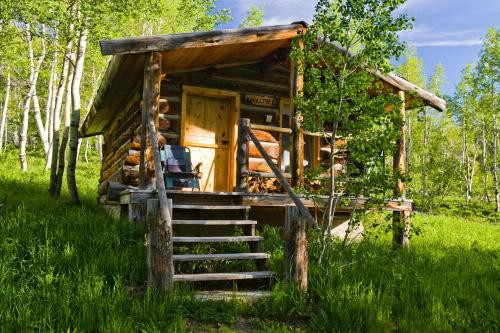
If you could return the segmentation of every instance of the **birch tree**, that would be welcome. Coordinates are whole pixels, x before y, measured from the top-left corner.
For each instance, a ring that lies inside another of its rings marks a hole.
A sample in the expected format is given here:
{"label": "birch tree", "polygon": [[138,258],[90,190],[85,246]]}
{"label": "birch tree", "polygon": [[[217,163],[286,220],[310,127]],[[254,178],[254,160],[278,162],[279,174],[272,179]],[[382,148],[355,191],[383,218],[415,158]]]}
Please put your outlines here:
{"label": "birch tree", "polygon": [[10,71],[7,75],[5,89],[5,95],[3,100],[3,104],[2,113],[0,121],[0,152],[1,152],[4,142],[4,134],[6,131],[6,125],[7,115],[9,107],[10,92],[11,86],[11,78]]}
{"label": "birch tree", "polygon": [[[320,0],[316,7],[316,13],[310,28],[302,39],[294,44],[293,59],[298,65],[296,70],[304,74],[304,87],[296,101],[298,110],[294,120],[299,127],[302,118],[304,129],[323,132],[325,127],[329,127],[333,130],[328,136],[330,152],[329,181],[329,202],[326,212],[325,235],[328,235],[333,224],[334,214],[341,195],[337,185],[338,178],[335,173],[334,162],[337,135],[349,136],[349,151],[353,160],[366,161],[367,167],[373,173],[364,173],[351,164],[352,171],[362,174],[363,180],[359,182],[362,186],[350,184],[346,192],[360,195],[371,196],[381,195],[395,186],[388,181],[393,177],[381,173],[385,168],[380,158],[381,151],[393,152],[402,122],[400,112],[385,112],[385,106],[392,105],[396,111],[400,108],[401,102],[396,94],[384,93],[380,83],[375,82],[369,71],[376,70],[387,73],[391,68],[389,61],[391,57],[399,58],[405,48],[398,38],[398,32],[411,27],[410,20],[405,14],[399,15],[394,11],[405,1],[396,0],[392,1],[360,0],[334,1]],[[377,91],[377,96],[369,96],[370,89]],[[376,179],[380,180],[379,186],[373,186]]]}
{"label": "birch tree", "polygon": [[71,197],[71,201],[76,204],[80,204],[80,200],[79,198],[75,175],[78,151],[78,145],[79,143],[78,134],[80,119],[81,106],[80,87],[83,71],[86,53],[88,29],[85,25],[79,33],[79,39],[74,72],[72,83],[72,100],[73,108],[71,117],[69,146],[69,154],[67,174],[68,189]]}
{"label": "birch tree", "polygon": [[[25,36],[28,49],[28,53],[30,61],[29,89],[25,101],[23,109],[22,126],[20,144],[20,151],[19,156],[21,165],[21,169],[23,172],[27,171],[26,150],[28,130],[30,107],[34,97],[36,97],[36,86],[43,61],[45,57],[44,50],[38,58],[35,65],[33,39],[30,24],[26,24],[25,31]],[[37,124],[40,130],[40,124],[37,120]],[[43,136],[42,131],[39,135]],[[44,151],[45,149],[45,143],[44,145]]]}

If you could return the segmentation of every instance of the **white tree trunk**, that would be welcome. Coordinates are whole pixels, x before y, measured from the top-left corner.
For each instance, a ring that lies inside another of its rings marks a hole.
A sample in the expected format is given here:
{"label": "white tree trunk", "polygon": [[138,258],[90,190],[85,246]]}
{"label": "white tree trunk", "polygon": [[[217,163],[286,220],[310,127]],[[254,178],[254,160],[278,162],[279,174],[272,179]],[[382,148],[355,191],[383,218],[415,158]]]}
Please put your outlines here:
{"label": "white tree trunk", "polygon": [[67,171],[67,177],[68,189],[71,197],[71,201],[76,204],[80,204],[80,201],[77,188],[75,175],[77,159],[78,145],[79,141],[78,138],[78,134],[80,118],[81,101],[80,94],[80,87],[84,66],[84,62],[86,54],[87,38],[88,30],[84,27],[81,32],[80,30],[78,50],[75,64],[75,72],[72,84],[72,95],[73,109],[71,119],[69,148],[70,148]]}
{"label": "white tree trunk", "polygon": [[0,122],[0,152],[2,148],[2,146],[7,144],[6,139],[4,144],[4,133],[6,133],[6,124],[8,109],[10,95],[11,81],[10,73],[8,73],[6,81],[6,86],[5,95],[3,103],[2,114]]}
{"label": "white tree trunk", "polygon": [[47,132],[48,140],[50,145],[52,139],[50,135],[48,135],[52,130],[51,126],[52,126],[51,120],[52,116],[51,113],[53,108],[52,105],[53,98],[52,97],[54,93],[53,88],[55,78],[55,71],[57,63],[57,56],[54,52],[54,59],[52,63],[51,68],[47,90],[47,98],[45,106],[45,124],[44,126]]}
{"label": "white tree trunk", "polygon": [[487,182],[488,176],[487,155],[487,151],[486,130],[486,122],[484,114],[483,113],[482,122],[482,158],[483,176],[483,180],[484,200],[488,203],[490,203],[490,198],[489,198]]}
{"label": "white tree trunk", "polygon": [[63,67],[61,71],[59,83],[57,91],[57,96],[54,108],[53,117],[53,124],[52,138],[52,153],[50,165],[51,171],[49,190],[49,194],[53,196],[56,195],[57,171],[57,163],[59,154],[60,120],[60,116],[65,90],[67,83],[68,70],[70,61],[71,53],[71,42],[67,46],[65,54],[63,63]]}
{"label": "white tree trunk", "polygon": [[495,210],[496,212],[500,212],[500,198],[498,182],[498,175],[497,154],[497,134],[496,117],[497,116],[493,115],[493,145],[492,149],[493,169],[494,187],[495,193]]}
{"label": "white tree trunk", "polygon": [[51,71],[48,90],[48,94],[45,112],[46,118],[45,120],[47,132],[47,136],[49,144],[49,149],[46,161],[45,170],[49,169],[52,161],[53,139],[54,116],[54,112],[56,99],[56,92],[55,88],[56,82],[56,75],[57,61],[58,57],[56,52],[54,52],[54,59],[51,67]]}
{"label": "white tree trunk", "polygon": [[102,135],[99,135],[97,139],[96,146],[99,157],[100,162],[102,163],[103,161],[102,143]]}
{"label": "white tree trunk", "polygon": [[424,107],[424,130],[423,147],[422,170],[422,194],[425,198],[427,195],[427,166],[428,154],[429,132],[429,123],[427,107]]}
{"label": "white tree trunk", "polygon": [[23,116],[21,132],[20,139],[20,151],[19,155],[21,166],[21,171],[26,173],[27,169],[26,150],[27,141],[27,137],[29,117],[29,113],[31,101],[31,95],[29,92],[25,102],[23,109]]}
{"label": "white tree trunk", "polygon": [[[70,68],[70,73],[68,79],[66,87],[66,94],[64,116],[64,128],[61,143],[59,150],[58,162],[56,178],[55,191],[55,196],[59,196],[61,190],[63,174],[64,174],[66,155],[66,150],[68,141],[69,133],[70,122],[72,103],[72,98],[71,89],[74,73],[74,67],[72,64]],[[70,63],[74,63],[74,54],[69,55]]]}
{"label": "white tree trunk", "polygon": [[90,142],[89,143],[89,138],[88,138],[84,141],[86,141],[84,154],[84,158],[85,162],[89,163],[88,162],[88,154]]}

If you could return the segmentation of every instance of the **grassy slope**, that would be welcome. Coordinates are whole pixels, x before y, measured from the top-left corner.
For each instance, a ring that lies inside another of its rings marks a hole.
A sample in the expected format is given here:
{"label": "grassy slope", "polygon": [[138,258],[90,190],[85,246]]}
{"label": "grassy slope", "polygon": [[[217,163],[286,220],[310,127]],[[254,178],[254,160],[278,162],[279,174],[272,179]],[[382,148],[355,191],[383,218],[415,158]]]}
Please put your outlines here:
{"label": "grassy slope", "polygon": [[[0,203],[7,203],[0,208],[0,331],[87,331],[132,332],[220,330],[231,331],[239,325],[256,331],[301,331],[308,327],[312,332],[327,331],[415,332],[430,331],[500,331],[500,230],[498,225],[441,216],[416,216],[414,222],[421,234],[412,238],[412,250],[406,255],[391,252],[389,236],[380,227],[372,229],[364,243],[346,248],[338,244],[331,244],[322,265],[317,264],[318,243],[311,236],[310,253],[310,295],[307,297],[278,282],[271,299],[251,306],[237,303],[198,303],[183,289],[164,297],[149,295],[143,300],[134,296],[134,288],[145,284],[145,253],[143,243],[143,230],[127,223],[110,221],[94,201],[98,170],[90,164],[80,163],[77,173],[79,188],[84,203],[81,208],[70,205],[66,194],[59,200],[50,199],[46,191],[48,178],[39,159],[31,158],[31,163],[40,163],[23,176],[18,171],[18,161],[12,154],[0,161]],[[276,255],[272,265],[280,271],[282,249],[278,230],[266,229],[266,249]],[[240,325],[241,317],[246,317],[246,325]]]}

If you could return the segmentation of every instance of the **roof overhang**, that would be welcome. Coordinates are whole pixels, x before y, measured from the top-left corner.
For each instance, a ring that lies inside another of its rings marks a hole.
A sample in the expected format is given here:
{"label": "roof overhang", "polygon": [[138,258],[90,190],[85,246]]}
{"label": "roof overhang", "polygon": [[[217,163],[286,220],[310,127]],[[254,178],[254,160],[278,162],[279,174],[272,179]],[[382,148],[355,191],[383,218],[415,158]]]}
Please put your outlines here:
{"label": "roof overhang", "polygon": [[[307,23],[299,22],[287,25],[188,33],[168,35],[127,38],[112,40],[104,40],[100,42],[102,55],[113,55],[102,81],[93,104],[82,125],[80,132],[82,137],[86,137],[101,134],[109,124],[116,112],[125,106],[132,95],[139,92],[143,80],[145,52],[162,52],[162,70],[166,75],[178,72],[190,71],[219,66],[232,66],[259,62],[281,49],[290,47],[293,38],[307,31]],[[395,89],[407,92],[407,100],[418,98],[426,104],[440,111],[445,110],[446,104],[444,100],[425,90],[391,73],[383,74],[372,70],[373,75]],[[339,52],[344,50],[339,47]]]}

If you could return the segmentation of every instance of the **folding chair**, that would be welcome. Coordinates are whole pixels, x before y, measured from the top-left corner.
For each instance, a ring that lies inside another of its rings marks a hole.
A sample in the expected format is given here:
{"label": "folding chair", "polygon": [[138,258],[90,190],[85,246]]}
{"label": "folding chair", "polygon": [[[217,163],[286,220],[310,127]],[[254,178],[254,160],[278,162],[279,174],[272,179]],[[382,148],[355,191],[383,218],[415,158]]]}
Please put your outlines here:
{"label": "folding chair", "polygon": [[199,180],[201,176],[200,170],[201,162],[194,168],[192,168],[191,159],[191,153],[188,147],[173,145],[165,145],[160,150],[160,155],[163,166],[163,171],[166,187],[168,189],[174,189],[191,188],[192,190],[196,189],[200,190],[200,184]]}

